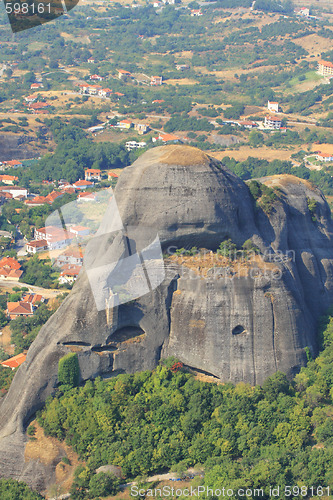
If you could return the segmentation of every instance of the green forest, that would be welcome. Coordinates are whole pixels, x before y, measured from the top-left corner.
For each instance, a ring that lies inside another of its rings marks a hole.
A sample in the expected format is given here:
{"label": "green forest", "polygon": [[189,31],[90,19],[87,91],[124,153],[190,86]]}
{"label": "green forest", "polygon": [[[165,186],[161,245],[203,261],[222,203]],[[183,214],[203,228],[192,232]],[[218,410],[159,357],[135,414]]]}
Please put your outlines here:
{"label": "green forest", "polygon": [[[308,351],[308,365],[290,381],[279,371],[259,386],[208,383],[199,381],[184,369],[173,370],[175,360],[171,358],[163,362],[153,371],[140,372],[133,375],[121,375],[105,381],[99,378],[80,387],[73,387],[68,383],[59,387],[57,397],[48,399],[44,410],[38,414],[38,420],[47,435],[53,436],[70,444],[86,464],[77,470],[71,492],[73,499],[92,498],[90,488],[99,482],[94,469],[105,464],[113,464],[121,467],[126,480],[172,469],[184,471],[191,466],[204,467],[205,473],[202,484],[215,488],[225,485],[235,490],[242,487],[264,489],[264,498],[269,499],[269,486],[283,489],[289,485],[321,487],[333,486],[333,421],[331,417],[333,408],[333,310],[320,321],[321,352],[314,360]],[[108,483],[113,492],[117,485],[111,479]],[[293,498],[303,498],[301,493]]]}

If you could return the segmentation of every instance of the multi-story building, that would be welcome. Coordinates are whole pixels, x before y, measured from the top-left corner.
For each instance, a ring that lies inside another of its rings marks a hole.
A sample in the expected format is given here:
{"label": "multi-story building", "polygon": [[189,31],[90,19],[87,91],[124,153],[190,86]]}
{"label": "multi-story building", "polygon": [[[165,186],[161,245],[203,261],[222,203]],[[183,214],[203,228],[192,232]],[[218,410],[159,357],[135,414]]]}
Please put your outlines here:
{"label": "multi-story building", "polygon": [[331,62],[320,60],[318,63],[318,73],[324,76],[333,76],[333,63]]}

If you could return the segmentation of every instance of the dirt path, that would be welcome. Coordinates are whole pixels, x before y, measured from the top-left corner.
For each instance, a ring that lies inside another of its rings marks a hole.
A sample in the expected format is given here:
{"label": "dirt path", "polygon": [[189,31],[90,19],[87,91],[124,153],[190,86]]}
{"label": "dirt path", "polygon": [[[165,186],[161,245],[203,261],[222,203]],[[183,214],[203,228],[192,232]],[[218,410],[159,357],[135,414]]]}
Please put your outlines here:
{"label": "dirt path", "polygon": [[44,297],[49,299],[54,298],[60,294],[61,294],[66,290],[52,289],[45,289],[45,288],[27,284],[19,282],[14,281],[0,280],[0,293],[10,292],[11,293],[14,287],[19,287],[23,288],[24,287],[28,288],[30,293],[35,293],[40,294]]}

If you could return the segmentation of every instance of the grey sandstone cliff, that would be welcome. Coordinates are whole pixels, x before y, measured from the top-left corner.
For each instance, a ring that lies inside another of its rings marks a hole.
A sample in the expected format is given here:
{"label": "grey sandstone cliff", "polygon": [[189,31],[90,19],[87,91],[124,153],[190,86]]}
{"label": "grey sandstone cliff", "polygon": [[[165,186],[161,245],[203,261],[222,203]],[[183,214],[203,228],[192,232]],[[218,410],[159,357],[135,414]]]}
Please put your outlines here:
{"label": "grey sandstone cliff", "polygon": [[[279,369],[291,376],[306,362],[305,347],[316,353],[316,321],[333,301],[333,279],[332,224],[329,207],[320,191],[307,182],[292,176],[276,176],[260,180],[270,186],[279,188],[279,196],[269,216],[256,207],[246,184],[216,161],[198,150],[185,146],[167,146],[153,149],[142,156],[122,173],[115,191],[115,196],[124,226],[148,227],[158,233],[164,251],[171,247],[197,247],[215,251],[224,239],[231,238],[239,247],[250,238],[263,254],[268,252],[275,261],[264,273],[260,264],[253,275],[218,276],[213,269],[203,275],[187,271],[176,260],[166,263],[165,279],[155,290],[134,301],[98,312],[86,273],[82,272],[69,296],[43,328],[29,350],[26,361],[19,369],[8,394],[1,403],[0,456],[0,472],[2,476],[20,478],[39,489],[52,480],[52,474],[38,462],[24,462],[24,430],[30,419],[56,387],[58,360],[74,346],[78,352],[82,381],[100,375],[107,377],[121,373],[154,368],[161,357],[173,355],[189,366],[206,372],[225,381],[259,383]],[[104,259],[124,256],[129,250],[107,235],[113,223],[107,217],[102,224],[98,250],[88,256],[91,265]],[[308,207],[309,198],[317,202],[316,221],[312,220]]]}

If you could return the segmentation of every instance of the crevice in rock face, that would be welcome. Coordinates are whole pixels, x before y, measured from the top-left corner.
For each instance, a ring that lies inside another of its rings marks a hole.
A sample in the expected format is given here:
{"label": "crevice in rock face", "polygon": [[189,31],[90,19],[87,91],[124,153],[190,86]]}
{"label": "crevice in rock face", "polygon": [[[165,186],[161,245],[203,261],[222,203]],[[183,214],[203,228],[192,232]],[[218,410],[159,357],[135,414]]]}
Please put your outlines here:
{"label": "crevice in rock face", "polygon": [[275,319],[273,303],[272,299],[270,299],[271,304],[272,318],[272,346],[273,350],[274,362],[275,370],[277,370],[277,364],[275,348]]}
{"label": "crevice in rock face", "polygon": [[216,380],[220,380],[220,378],[212,373],[209,372],[198,368],[197,367],[193,367],[185,364],[183,364],[184,368],[186,368],[190,370],[191,371],[193,371],[203,375],[215,378]]}
{"label": "crevice in rock face", "polygon": [[91,345],[90,343],[79,341],[69,341],[67,342],[59,342],[56,344],[61,345],[59,344],[66,346],[79,346],[90,347]]}
{"label": "crevice in rock face", "polygon": [[156,350],[155,360],[156,364],[160,361],[161,357],[162,347],[163,349],[163,344],[159,346]]}
{"label": "crevice in rock face", "polygon": [[96,345],[91,348],[91,351],[94,352],[101,352],[114,351],[118,350],[117,346],[116,346],[112,344],[107,344],[109,345]]}

